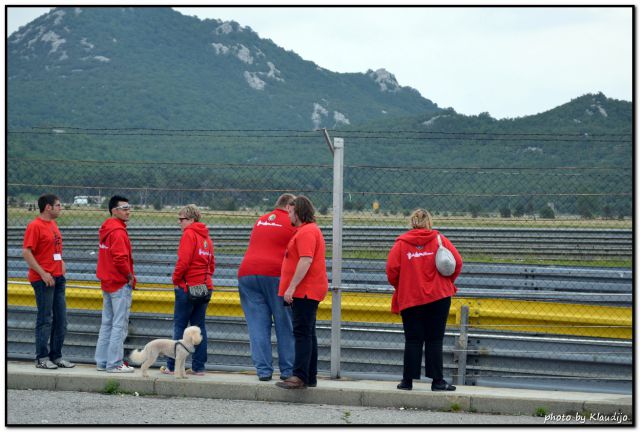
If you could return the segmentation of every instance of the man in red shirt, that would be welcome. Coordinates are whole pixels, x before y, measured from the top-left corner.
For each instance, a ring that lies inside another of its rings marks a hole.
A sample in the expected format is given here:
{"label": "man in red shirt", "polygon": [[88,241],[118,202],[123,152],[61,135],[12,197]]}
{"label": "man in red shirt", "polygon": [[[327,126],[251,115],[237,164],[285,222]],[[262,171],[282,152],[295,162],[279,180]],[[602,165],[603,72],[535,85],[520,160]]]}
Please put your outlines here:
{"label": "man in red shirt", "polygon": [[109,200],[109,211],[112,217],[108,218],[102,225],[99,231],[99,246],[97,270],[96,274],[101,283],[103,294],[103,301],[102,320],[95,355],[97,370],[113,373],[131,373],[135,369],[123,363],[124,351],[123,345],[128,331],[128,322],[132,298],[132,291],[135,287],[136,279],[134,274],[132,252],[131,245],[125,223],[129,220],[131,208],[126,197],[115,195]]}
{"label": "man in red shirt", "polygon": [[278,198],[275,209],[259,218],[254,225],[246,253],[238,271],[239,291],[241,303],[248,326],[252,358],[259,380],[264,381],[271,381],[273,370],[272,360],[271,329],[273,324],[276,333],[279,365],[281,379],[288,379],[292,374],[294,355],[294,342],[291,312],[291,308],[285,308],[282,300],[278,295],[281,268],[286,246],[297,230],[292,226],[288,216],[288,210],[295,196],[285,193]]}
{"label": "man in red shirt", "polygon": [[319,303],[324,299],[328,290],[325,256],[325,242],[322,234],[315,221],[315,211],[310,199],[298,195],[289,211],[290,222],[299,229],[288,244],[282,266],[279,293],[287,304],[291,305],[293,318],[293,330],[295,341],[295,359],[292,377],[275,384],[283,389],[298,389],[317,386],[317,357],[316,316]]}
{"label": "man in red shirt", "polygon": [[51,194],[45,194],[38,199],[38,206],[41,214],[26,227],[23,245],[23,256],[29,267],[28,278],[34,290],[38,310],[37,314],[35,331],[36,353],[36,367],[45,369],[70,368],[76,365],[63,359],[61,353],[67,328],[66,311],[66,299],[65,295],[66,281],[64,275],[66,271],[62,255],[62,238],[55,219],[60,216],[62,208],[59,198]]}

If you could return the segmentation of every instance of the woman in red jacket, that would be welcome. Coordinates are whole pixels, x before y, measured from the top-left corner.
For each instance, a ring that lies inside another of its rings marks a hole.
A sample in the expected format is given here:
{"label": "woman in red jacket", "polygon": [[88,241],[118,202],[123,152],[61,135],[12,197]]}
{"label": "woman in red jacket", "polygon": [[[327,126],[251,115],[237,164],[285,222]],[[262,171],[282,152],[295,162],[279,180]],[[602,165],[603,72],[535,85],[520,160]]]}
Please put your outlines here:
{"label": "woman in red jacket", "polygon": [[[432,391],[454,391],[456,386],[448,384],[443,378],[443,340],[452,297],[457,291],[454,283],[462,268],[462,259],[457,250],[445,236],[432,229],[432,219],[429,211],[418,209],[413,212],[410,221],[413,229],[398,237],[388,256],[386,271],[389,283],[395,288],[391,307],[392,313],[401,313],[405,337],[403,377],[397,389],[412,390],[412,379],[420,379],[420,370],[423,344],[425,344],[425,375],[432,379]],[[435,264],[435,258],[438,247],[437,235],[440,235],[443,245],[451,251],[456,261],[455,273],[447,277],[440,275]]]}
{"label": "woman in red jacket", "polygon": [[[196,325],[201,329],[202,341],[196,348],[192,358],[192,368],[186,372],[192,375],[204,375],[207,358],[207,337],[205,321],[206,312],[213,288],[212,281],[212,275],[214,271],[214,248],[207,226],[199,221],[201,216],[200,212],[195,205],[189,205],[180,210],[178,219],[183,232],[178,249],[178,257],[172,278],[175,289],[174,324],[174,331],[173,338],[177,340],[181,339],[185,328],[190,325]],[[189,299],[187,285],[193,286],[205,284],[209,292],[207,298],[199,302],[194,302]],[[162,373],[173,374],[175,361],[169,358],[167,362],[167,367],[162,369]]]}

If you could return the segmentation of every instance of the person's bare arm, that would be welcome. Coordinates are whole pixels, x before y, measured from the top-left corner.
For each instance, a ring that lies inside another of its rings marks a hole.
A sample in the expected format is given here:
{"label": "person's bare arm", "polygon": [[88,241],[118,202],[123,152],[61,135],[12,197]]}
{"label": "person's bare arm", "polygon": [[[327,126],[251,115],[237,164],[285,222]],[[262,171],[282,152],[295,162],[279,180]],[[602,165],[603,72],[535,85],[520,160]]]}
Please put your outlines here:
{"label": "person's bare arm", "polygon": [[[47,286],[54,286],[55,282],[53,276],[49,273],[44,270],[39,264],[35,258],[30,248],[23,248],[22,254],[29,267],[40,275]],[[63,266],[63,272],[64,270],[64,264]]]}

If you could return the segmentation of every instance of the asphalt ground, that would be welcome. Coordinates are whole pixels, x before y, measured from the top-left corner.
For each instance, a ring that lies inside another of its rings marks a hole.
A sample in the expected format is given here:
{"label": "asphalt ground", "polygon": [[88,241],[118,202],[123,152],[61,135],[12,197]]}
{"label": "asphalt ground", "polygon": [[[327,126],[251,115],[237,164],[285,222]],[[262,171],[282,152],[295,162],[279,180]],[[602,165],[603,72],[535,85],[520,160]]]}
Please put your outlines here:
{"label": "asphalt ground", "polygon": [[[71,424],[181,424],[349,424],[426,424],[546,424],[568,424],[629,424],[633,422],[632,395],[459,386],[456,392],[431,392],[429,383],[415,382],[413,391],[396,390],[396,382],[365,380],[331,379],[320,377],[318,387],[301,390],[285,390],[275,386],[275,381],[262,382],[252,373],[209,372],[204,376],[181,379],[161,374],[158,369],[151,369],[149,378],[142,378],[138,369],[133,374],[111,374],[97,371],[94,365],[79,365],[71,369],[44,370],[35,368],[32,362],[7,362],[7,423],[33,420]],[[65,411],[55,410],[61,404],[67,407]],[[48,408],[54,410],[47,416]],[[118,422],[110,422],[115,416]]]}

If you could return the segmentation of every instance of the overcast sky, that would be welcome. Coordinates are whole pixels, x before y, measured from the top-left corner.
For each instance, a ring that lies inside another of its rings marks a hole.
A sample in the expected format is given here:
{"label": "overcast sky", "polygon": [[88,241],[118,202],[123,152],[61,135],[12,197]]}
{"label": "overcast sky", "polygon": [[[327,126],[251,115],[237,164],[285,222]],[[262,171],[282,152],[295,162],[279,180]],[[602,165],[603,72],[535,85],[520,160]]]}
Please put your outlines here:
{"label": "overcast sky", "polygon": [[[318,6],[301,8],[281,7],[226,7],[174,8],[185,15],[235,21],[256,31],[259,35],[327,69],[338,72],[362,72],[383,68],[394,74],[400,85],[412,87],[441,107],[451,107],[460,113],[470,115],[488,112],[495,118],[517,117],[546,111],[584,94],[602,92],[608,97],[632,101],[632,8],[574,7],[533,8],[519,7],[492,8],[488,7],[420,7],[404,8],[386,7],[342,8]],[[8,8],[7,29],[9,34],[46,12],[49,8]]]}

